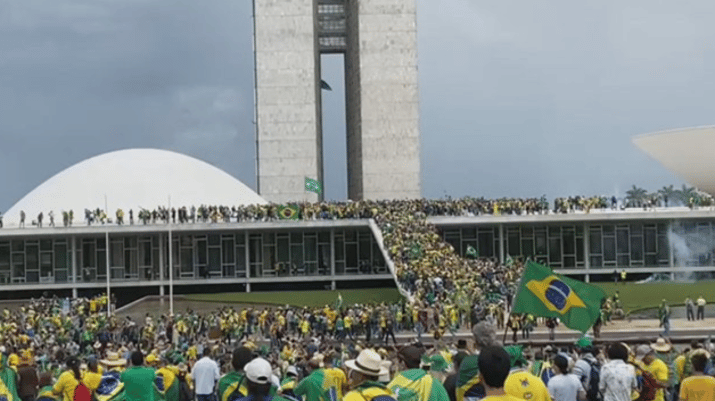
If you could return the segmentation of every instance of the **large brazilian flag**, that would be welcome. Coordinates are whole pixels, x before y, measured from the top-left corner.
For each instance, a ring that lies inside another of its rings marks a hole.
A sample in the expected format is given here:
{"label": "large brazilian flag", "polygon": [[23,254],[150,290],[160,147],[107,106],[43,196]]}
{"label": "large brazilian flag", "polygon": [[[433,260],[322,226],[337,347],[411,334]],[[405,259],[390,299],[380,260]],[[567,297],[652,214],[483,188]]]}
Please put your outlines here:
{"label": "large brazilian flag", "polygon": [[512,313],[528,313],[538,317],[551,317],[558,318],[569,328],[586,333],[593,325],[599,317],[601,302],[606,296],[603,290],[595,286],[591,285],[553,273],[549,268],[533,262],[528,262],[517,292]]}

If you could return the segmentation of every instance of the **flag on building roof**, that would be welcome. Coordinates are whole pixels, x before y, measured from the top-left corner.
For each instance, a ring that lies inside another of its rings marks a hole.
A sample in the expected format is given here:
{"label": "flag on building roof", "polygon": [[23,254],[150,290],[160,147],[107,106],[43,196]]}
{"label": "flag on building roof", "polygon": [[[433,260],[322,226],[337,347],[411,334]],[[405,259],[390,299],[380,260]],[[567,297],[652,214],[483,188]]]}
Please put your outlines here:
{"label": "flag on building roof", "polygon": [[295,205],[280,205],[277,210],[278,217],[281,219],[291,220],[295,220],[299,219],[299,208]]}
{"label": "flag on building roof", "polygon": [[585,333],[591,328],[600,315],[601,302],[606,296],[603,290],[598,287],[576,280],[553,273],[549,268],[533,262],[528,262],[517,291],[512,312],[517,313],[529,313],[538,317],[557,317],[568,327]]}
{"label": "flag on building roof", "polygon": [[320,181],[306,177],[305,178],[305,187],[306,191],[311,192],[313,192],[317,194],[321,194],[323,189],[321,184]]}

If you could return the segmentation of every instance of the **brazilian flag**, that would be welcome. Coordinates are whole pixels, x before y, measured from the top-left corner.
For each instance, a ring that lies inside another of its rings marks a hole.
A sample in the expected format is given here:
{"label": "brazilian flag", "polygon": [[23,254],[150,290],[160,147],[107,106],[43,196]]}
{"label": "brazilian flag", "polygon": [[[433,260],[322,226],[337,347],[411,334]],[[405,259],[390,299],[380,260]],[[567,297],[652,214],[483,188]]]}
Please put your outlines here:
{"label": "brazilian flag", "polygon": [[469,245],[468,245],[466,249],[465,257],[472,259],[477,259],[479,256],[477,251],[473,246]]}
{"label": "brazilian flag", "polygon": [[317,180],[307,177],[305,177],[305,190],[309,192],[313,192],[317,194],[321,194],[323,190],[321,182]]}
{"label": "brazilian flag", "polygon": [[599,317],[601,302],[606,296],[603,290],[595,286],[591,285],[553,273],[549,268],[530,261],[527,265],[519,286],[514,303],[512,313],[528,313],[538,317],[553,317],[558,318],[569,328],[586,333],[593,325]]}
{"label": "brazilian flag", "polygon": [[291,220],[299,220],[299,208],[295,205],[285,205],[279,207],[277,211],[280,219]]}

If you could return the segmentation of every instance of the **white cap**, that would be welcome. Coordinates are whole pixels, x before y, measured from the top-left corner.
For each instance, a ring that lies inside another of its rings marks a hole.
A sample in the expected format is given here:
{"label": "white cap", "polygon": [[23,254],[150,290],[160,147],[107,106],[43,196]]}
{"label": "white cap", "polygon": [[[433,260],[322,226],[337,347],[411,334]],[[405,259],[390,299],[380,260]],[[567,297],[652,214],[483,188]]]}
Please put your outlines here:
{"label": "white cap", "polygon": [[298,372],[295,366],[289,366],[287,369],[287,374],[291,374],[297,377],[298,376]]}
{"label": "white cap", "polygon": [[244,366],[244,369],[247,379],[254,383],[261,384],[266,384],[270,382],[272,374],[272,370],[271,366],[269,362],[262,358],[256,358]]}

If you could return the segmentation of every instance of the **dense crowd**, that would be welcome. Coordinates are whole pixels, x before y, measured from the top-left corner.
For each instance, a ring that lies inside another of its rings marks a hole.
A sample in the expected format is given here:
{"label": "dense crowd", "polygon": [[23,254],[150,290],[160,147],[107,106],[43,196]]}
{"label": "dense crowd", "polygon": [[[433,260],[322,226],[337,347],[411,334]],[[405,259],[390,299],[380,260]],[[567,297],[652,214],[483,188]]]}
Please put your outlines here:
{"label": "dense crowd", "polygon": [[[577,196],[554,198],[553,209],[545,196],[538,198],[507,198],[491,199],[470,197],[435,200],[420,199],[410,200],[303,203],[295,203],[287,206],[276,204],[231,206],[227,205],[198,205],[175,207],[158,206],[153,209],[128,210],[118,209],[113,214],[101,208],[85,209],[83,220],[87,225],[98,224],[176,224],[262,221],[283,219],[320,220],[371,218],[377,213],[377,209],[391,209],[417,206],[428,216],[530,215],[537,214],[587,212],[593,210],[668,207],[668,197],[655,193],[636,197]],[[690,208],[713,205],[713,198],[700,193],[696,193],[681,203]],[[55,226],[54,210],[46,213],[41,211],[30,223],[41,228],[44,224]],[[72,226],[75,219],[73,210],[61,211],[63,227]],[[19,227],[25,227],[27,215],[24,211],[20,211]],[[287,208],[294,212],[286,216],[280,212]],[[2,216],[0,212],[0,227],[2,227]]]}
{"label": "dense crowd", "polygon": [[[552,345],[541,348],[524,345],[500,346],[494,327],[487,319],[472,325],[473,341],[438,338],[430,349],[417,339],[413,342],[387,344],[386,326],[408,330],[415,324],[406,305],[337,305],[320,308],[273,308],[236,310],[227,306],[203,315],[190,311],[172,316],[146,316],[139,322],[106,314],[108,298],[74,299],[68,309],[59,299],[39,299],[13,312],[4,309],[1,330],[0,398],[10,400],[77,401],[126,401],[295,400],[307,401],[472,400],[497,397],[507,401],[523,400],[534,401],[711,401],[715,394],[710,342],[696,342],[678,351],[662,336],[654,343],[594,345],[591,339],[583,336],[575,345],[559,348]],[[414,320],[423,321],[419,309]],[[439,326],[439,322],[422,322]]]}

